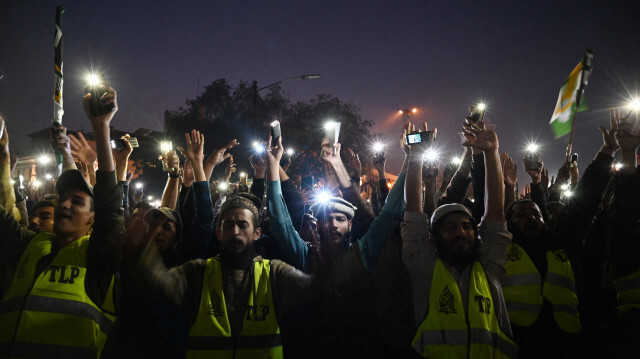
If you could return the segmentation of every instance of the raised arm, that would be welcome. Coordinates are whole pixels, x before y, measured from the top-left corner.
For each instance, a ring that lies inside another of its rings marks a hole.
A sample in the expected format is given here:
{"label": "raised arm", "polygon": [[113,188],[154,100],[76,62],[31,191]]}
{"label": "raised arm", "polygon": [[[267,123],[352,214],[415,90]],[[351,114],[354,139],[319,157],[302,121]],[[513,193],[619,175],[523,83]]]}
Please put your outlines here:
{"label": "raised arm", "polygon": [[496,133],[491,130],[486,130],[475,124],[470,124],[466,123],[464,128],[466,141],[464,145],[473,147],[482,151],[484,155],[485,169],[485,210],[482,218],[497,222],[504,222],[504,186],[503,177],[498,150],[498,138]]}
{"label": "raised arm", "polygon": [[282,140],[282,136],[280,136],[276,145],[272,147],[272,139],[269,140],[266,157],[267,167],[267,173],[269,184],[267,194],[269,223],[270,225],[270,235],[273,236],[279,248],[285,256],[284,261],[301,270],[305,270],[309,262],[310,253],[308,244],[303,241],[296,230],[292,222],[283,197],[280,180],[280,167],[279,163],[283,153]]}
{"label": "raised arm", "polygon": [[166,207],[176,210],[177,202],[179,196],[180,178],[180,160],[175,150],[172,150],[162,155],[163,159],[167,164],[167,168],[169,168],[167,181],[163,193],[161,201],[161,207]]}
{"label": "raised arm", "polygon": [[116,272],[121,257],[120,250],[116,242],[118,237],[124,230],[124,220],[122,206],[122,187],[117,185],[110,141],[110,123],[118,108],[115,89],[101,84],[101,90],[104,94],[100,100],[113,110],[97,116],[92,115],[89,105],[91,94],[87,94],[83,99],[84,108],[92,124],[95,136],[96,148],[99,168],[96,174],[96,185],[94,189],[95,215],[95,220],[88,251],[87,274],[86,280],[87,293],[96,304],[101,305],[103,299],[111,282],[112,275]]}

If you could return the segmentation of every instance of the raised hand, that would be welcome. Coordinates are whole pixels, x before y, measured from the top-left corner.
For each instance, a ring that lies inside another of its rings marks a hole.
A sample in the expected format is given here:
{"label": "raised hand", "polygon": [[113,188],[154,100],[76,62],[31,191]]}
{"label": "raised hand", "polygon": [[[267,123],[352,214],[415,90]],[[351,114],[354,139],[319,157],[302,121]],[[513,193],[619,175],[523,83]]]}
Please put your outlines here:
{"label": "raised hand", "polygon": [[525,171],[531,178],[532,184],[536,184],[541,182],[542,176],[542,172],[544,168],[544,162],[540,160],[539,163],[539,168],[535,169],[537,166],[537,164],[532,162],[527,156],[523,160]]}
{"label": "raised hand", "polygon": [[[2,136],[0,139],[0,156],[2,159],[3,163],[10,163],[9,146],[9,137],[6,126],[5,125],[4,130]],[[0,120],[2,120],[2,118],[0,115]]]}
{"label": "raised hand", "polygon": [[233,160],[233,156],[232,155],[229,157],[229,161],[225,169],[225,176],[226,182],[230,182],[229,181],[233,173],[237,172],[236,165]]}
{"label": "raised hand", "polygon": [[97,159],[97,154],[89,144],[81,132],[77,132],[77,137],[71,134],[68,135],[70,143],[71,149],[71,154],[76,157],[82,162],[89,164],[93,164]]}
{"label": "raised hand", "polygon": [[230,154],[225,152],[239,145],[238,140],[234,139],[222,146],[217,148],[211,155],[206,158],[204,165],[204,170],[207,180],[209,180],[213,171],[214,167],[221,163],[228,158],[229,158]]}
{"label": "raised hand", "polygon": [[272,144],[272,138],[270,135],[266,150],[266,159],[269,167],[274,167],[279,168],[279,164],[284,152],[282,144],[282,136],[278,137],[277,142],[274,147]]}
{"label": "raised hand", "polygon": [[499,146],[497,134],[492,130],[486,130],[483,124],[479,122],[470,124],[465,122],[464,127],[464,136],[466,140],[463,146],[468,146],[485,152],[498,151]]}
{"label": "raised hand", "polygon": [[200,131],[193,129],[190,136],[189,132],[185,133],[185,138],[187,145],[187,149],[185,152],[181,147],[179,149],[191,163],[193,167],[198,163],[202,164],[204,157],[203,148],[204,150],[204,135],[200,133]]}
{"label": "raised hand", "polygon": [[[333,145],[326,139],[322,141],[322,146],[320,156],[323,160],[330,164],[334,167],[339,166],[345,166],[341,159],[340,155],[341,151],[341,144],[337,142]],[[335,154],[334,151],[334,146],[335,148]]]}
{"label": "raised hand", "polygon": [[514,187],[517,181],[517,164],[505,151],[500,157],[504,180],[505,185],[510,187]]}
{"label": "raised hand", "polygon": [[266,172],[267,166],[262,156],[251,155],[249,159],[252,167],[254,171],[254,177],[257,178],[264,178]]}
{"label": "raised hand", "polygon": [[362,166],[358,155],[354,151],[349,148],[347,148],[344,154],[345,160],[344,159],[345,165],[349,171],[352,178],[359,178],[362,172]]}
{"label": "raised hand", "polygon": [[87,115],[91,121],[94,126],[98,124],[108,125],[112,119],[114,115],[118,110],[117,99],[117,95],[115,90],[111,87],[102,83],[99,87],[101,93],[104,93],[100,99],[100,101],[104,106],[112,109],[113,110],[104,114],[96,116],[93,115],[90,108],[91,95],[90,93],[86,94],[83,98],[83,106]]}

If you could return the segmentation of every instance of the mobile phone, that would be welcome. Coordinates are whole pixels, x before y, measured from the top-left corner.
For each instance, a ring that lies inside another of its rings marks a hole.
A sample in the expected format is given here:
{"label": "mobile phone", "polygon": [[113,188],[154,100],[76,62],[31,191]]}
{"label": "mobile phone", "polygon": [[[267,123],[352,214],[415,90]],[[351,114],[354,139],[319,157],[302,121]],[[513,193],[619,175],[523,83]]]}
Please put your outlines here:
{"label": "mobile phone", "polygon": [[111,112],[115,109],[112,102],[104,103],[101,101],[101,97],[107,92],[101,89],[101,85],[107,85],[101,75],[100,80],[98,84],[87,84],[85,87],[85,93],[90,93],[91,97],[89,103],[90,110],[93,116],[99,116],[109,112]]}
{"label": "mobile phone", "polygon": [[280,121],[276,120],[270,123],[272,141],[271,143],[273,148],[277,145],[278,141],[281,136],[281,132]]}
{"label": "mobile phone", "polygon": [[540,156],[539,152],[530,152],[524,157],[528,160],[529,164],[526,168],[526,169],[533,170],[540,170],[542,165]]}
{"label": "mobile phone", "polygon": [[341,124],[340,122],[332,122],[325,125],[325,137],[330,141],[330,145],[333,146],[333,152],[335,155],[337,150],[334,144],[338,142]]}
{"label": "mobile phone", "polygon": [[475,104],[472,111],[471,110],[470,121],[473,123],[475,123],[483,120],[485,107],[480,104],[476,103],[478,104]]}
{"label": "mobile phone", "polygon": [[314,182],[314,177],[312,176],[308,176],[301,178],[301,190],[309,189],[313,190]]}
{"label": "mobile phone", "polygon": [[[112,139],[111,142],[111,147],[114,149],[122,149],[127,147],[124,140],[120,139]],[[139,146],[137,139],[137,138],[133,137],[129,137],[128,141],[131,145],[132,148],[138,148]]]}
{"label": "mobile phone", "polygon": [[432,144],[435,139],[433,135],[433,131],[424,131],[426,132],[422,132],[411,134],[406,135],[405,139],[407,145],[411,145],[421,143]]}

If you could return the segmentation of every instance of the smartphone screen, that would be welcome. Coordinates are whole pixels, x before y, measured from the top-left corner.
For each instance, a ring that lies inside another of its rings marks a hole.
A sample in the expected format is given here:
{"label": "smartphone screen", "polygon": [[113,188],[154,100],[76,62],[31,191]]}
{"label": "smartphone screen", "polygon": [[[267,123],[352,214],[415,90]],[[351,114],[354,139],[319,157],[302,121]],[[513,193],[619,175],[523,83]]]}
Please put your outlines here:
{"label": "smartphone screen", "polygon": [[406,143],[410,145],[413,144],[420,143],[422,142],[422,138],[420,133],[416,133],[414,134],[410,134],[406,135]]}
{"label": "smartphone screen", "polygon": [[273,121],[270,125],[271,129],[272,145],[273,146],[277,145],[278,139],[280,138],[281,134],[281,130],[279,121],[275,120],[277,121]]}

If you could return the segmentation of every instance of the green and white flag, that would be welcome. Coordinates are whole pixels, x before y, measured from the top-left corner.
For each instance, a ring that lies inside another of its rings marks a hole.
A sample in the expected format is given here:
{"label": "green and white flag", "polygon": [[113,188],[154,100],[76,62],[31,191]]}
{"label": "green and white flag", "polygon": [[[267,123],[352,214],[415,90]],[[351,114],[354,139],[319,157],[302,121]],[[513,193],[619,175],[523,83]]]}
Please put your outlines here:
{"label": "green and white flag", "polygon": [[550,121],[550,124],[556,138],[570,134],[575,113],[588,109],[582,100],[582,95],[592,69],[591,63],[593,54],[588,50],[580,63],[575,67],[563,84],[560,90],[558,100],[554,112]]}

